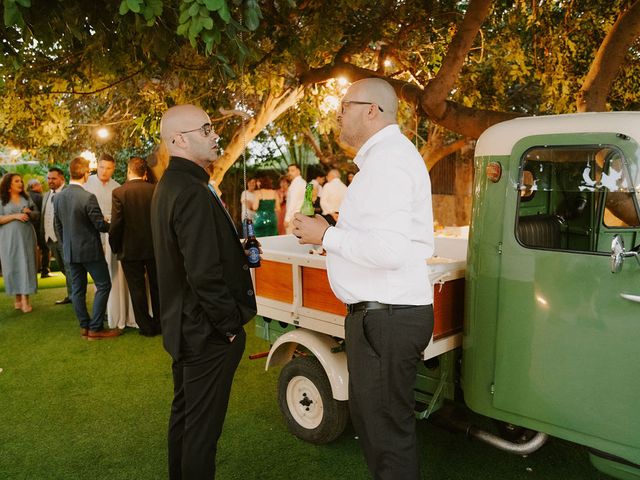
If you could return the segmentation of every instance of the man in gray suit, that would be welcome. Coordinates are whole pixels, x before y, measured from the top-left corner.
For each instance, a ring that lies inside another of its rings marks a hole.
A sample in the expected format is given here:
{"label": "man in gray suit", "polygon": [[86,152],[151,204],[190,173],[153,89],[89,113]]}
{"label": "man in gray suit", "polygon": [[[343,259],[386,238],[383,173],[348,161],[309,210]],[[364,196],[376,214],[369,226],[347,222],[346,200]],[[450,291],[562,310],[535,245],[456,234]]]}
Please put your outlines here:
{"label": "man in gray suit", "polygon": [[[94,194],[87,192],[83,187],[90,173],[88,160],[77,156],[70,163],[70,185],[54,198],[55,217],[54,221],[57,235],[62,247],[65,264],[71,278],[72,292],[71,298],[76,315],[80,323],[81,336],[90,340],[116,337],[120,334],[119,330],[105,330],[103,325],[106,315],[106,307],[111,287],[110,278],[99,233],[109,231],[109,225],[104,218]],[[92,316],[89,316],[86,305],[87,273],[91,274],[96,287]]]}
{"label": "man in gray suit", "polygon": [[61,242],[59,242],[55,232],[54,223],[54,213],[53,200],[65,187],[65,180],[63,171],[57,167],[51,167],[48,172],[47,177],[47,182],[50,190],[44,194],[42,202],[42,209],[40,219],[40,229],[45,242],[49,250],[55,258],[59,269],[65,275],[67,294],[65,298],[55,302],[55,304],[66,304],[71,303],[71,285],[70,278],[66,271],[64,263]]}

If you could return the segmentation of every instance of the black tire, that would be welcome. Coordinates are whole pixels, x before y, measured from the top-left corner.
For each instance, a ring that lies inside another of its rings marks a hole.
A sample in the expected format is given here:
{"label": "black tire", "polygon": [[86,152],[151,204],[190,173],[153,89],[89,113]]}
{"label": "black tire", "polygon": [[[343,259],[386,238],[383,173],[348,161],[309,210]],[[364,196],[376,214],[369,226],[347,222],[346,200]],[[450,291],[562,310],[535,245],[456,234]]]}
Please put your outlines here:
{"label": "black tire", "polygon": [[278,385],[278,403],[288,428],[294,435],[301,439],[314,444],[324,444],[335,440],[345,429],[349,416],[347,401],[338,401],[333,398],[330,384],[322,366],[316,358],[311,356],[295,357],[281,369]]}

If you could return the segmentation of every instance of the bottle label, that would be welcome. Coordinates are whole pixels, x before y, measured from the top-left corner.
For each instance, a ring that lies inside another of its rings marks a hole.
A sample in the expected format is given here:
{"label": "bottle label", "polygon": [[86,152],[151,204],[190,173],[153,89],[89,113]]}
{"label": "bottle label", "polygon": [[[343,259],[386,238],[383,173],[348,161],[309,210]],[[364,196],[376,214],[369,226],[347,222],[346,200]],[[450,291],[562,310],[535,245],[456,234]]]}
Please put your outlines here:
{"label": "bottle label", "polygon": [[250,265],[255,265],[259,263],[260,261],[260,253],[258,247],[250,247],[248,251],[248,261]]}

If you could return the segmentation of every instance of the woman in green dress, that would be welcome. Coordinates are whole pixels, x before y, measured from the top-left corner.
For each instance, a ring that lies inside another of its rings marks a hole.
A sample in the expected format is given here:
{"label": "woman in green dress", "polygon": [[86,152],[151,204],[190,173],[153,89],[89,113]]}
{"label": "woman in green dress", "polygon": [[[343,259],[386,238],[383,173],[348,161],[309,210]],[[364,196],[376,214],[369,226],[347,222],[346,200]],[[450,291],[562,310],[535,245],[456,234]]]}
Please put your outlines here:
{"label": "woman in green dress", "polygon": [[281,208],[277,199],[277,193],[272,187],[271,179],[267,176],[263,176],[258,179],[258,189],[253,192],[254,194],[253,208],[256,212],[253,223],[256,237],[271,236],[278,234],[277,228],[278,224],[277,212]]}

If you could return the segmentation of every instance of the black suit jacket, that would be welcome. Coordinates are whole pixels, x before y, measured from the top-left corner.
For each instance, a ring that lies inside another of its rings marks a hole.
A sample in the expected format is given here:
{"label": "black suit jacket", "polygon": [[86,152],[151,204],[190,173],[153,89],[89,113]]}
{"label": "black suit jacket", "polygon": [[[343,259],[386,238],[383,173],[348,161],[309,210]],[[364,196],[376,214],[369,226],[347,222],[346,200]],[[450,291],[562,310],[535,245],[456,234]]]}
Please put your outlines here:
{"label": "black suit jacket", "polygon": [[152,198],[155,186],[141,179],[135,179],[125,183],[112,192],[112,203],[111,220],[109,232],[109,243],[113,252],[117,254],[119,260],[124,261],[149,260],[154,258],[150,214]]}
{"label": "black suit jacket", "polygon": [[197,353],[201,352],[208,337],[214,335],[223,337],[238,333],[244,324],[256,315],[256,302],[246,257],[233,225],[225,209],[208,187],[208,175],[201,167],[190,161],[179,157],[171,157],[169,166],[157,186],[152,200],[151,221],[159,287],[161,320],[164,346],[171,356],[178,361],[180,357],[182,338],[187,343],[189,348]]}
{"label": "black suit jacket", "polygon": [[109,231],[109,225],[104,218],[95,195],[86,191],[82,186],[72,184],[54,196],[54,225],[58,241],[62,243],[63,251],[63,258],[65,263],[84,263],[97,261],[105,258],[99,232],[105,232]]}

